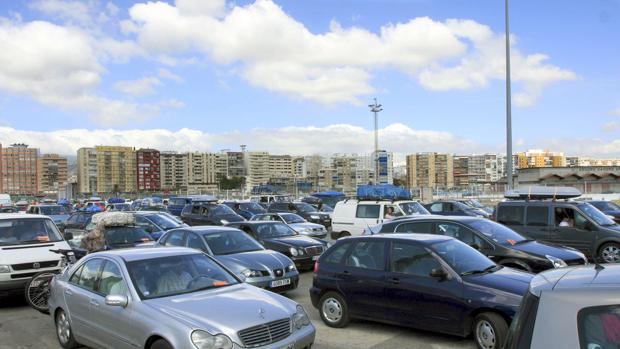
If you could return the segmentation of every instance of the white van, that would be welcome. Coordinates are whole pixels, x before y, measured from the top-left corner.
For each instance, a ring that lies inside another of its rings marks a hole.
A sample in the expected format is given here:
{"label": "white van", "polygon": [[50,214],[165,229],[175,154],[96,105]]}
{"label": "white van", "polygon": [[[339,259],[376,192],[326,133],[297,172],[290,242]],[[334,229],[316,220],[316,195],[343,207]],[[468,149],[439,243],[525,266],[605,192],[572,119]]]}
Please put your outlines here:
{"label": "white van", "polygon": [[35,274],[42,271],[59,270],[63,267],[63,256],[49,251],[56,249],[70,250],[71,248],[53,222],[49,217],[41,215],[3,214],[0,218],[0,292],[23,289],[27,281]]}
{"label": "white van", "polygon": [[0,194],[0,207],[7,206],[12,206],[12,202],[11,198],[9,194]]}
{"label": "white van", "polygon": [[392,218],[385,218],[389,208],[393,209],[391,216],[396,217],[420,214],[430,214],[419,202],[410,200],[395,201],[387,200],[345,200],[337,203],[332,216],[332,227],[331,238],[335,239],[346,236],[352,236],[361,235],[365,229],[368,229],[382,223]]}

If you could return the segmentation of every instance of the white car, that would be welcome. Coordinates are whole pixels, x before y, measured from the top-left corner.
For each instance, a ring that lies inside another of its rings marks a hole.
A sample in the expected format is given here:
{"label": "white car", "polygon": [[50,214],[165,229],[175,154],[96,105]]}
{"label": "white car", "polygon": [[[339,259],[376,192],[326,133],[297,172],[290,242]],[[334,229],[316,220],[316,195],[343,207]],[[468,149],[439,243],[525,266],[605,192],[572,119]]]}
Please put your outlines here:
{"label": "white car", "polygon": [[62,235],[52,220],[47,216],[31,214],[27,215],[17,214],[2,214],[0,218],[0,292],[4,291],[23,290],[28,280],[35,274],[42,271],[59,270],[63,267],[63,256],[49,251],[58,249],[67,250],[72,249]]}

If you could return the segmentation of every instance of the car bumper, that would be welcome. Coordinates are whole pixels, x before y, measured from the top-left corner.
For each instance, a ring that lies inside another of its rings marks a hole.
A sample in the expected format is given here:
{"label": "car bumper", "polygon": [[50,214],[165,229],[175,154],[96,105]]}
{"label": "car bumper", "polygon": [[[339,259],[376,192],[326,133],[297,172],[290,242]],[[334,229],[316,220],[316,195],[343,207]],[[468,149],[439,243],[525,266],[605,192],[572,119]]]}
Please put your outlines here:
{"label": "car bumper", "polygon": [[[253,348],[258,349],[310,349],[314,343],[316,332],[315,327],[311,324],[303,327],[299,330],[295,330],[292,334],[285,339],[265,346],[255,347]],[[243,349],[245,348],[234,342],[233,349]]]}
{"label": "car bumper", "polygon": [[324,238],[327,236],[327,232],[326,231],[316,232],[311,232],[303,231],[299,233],[302,235],[311,237],[323,239]]}
{"label": "car bumper", "polygon": [[321,296],[321,289],[312,286],[309,290],[311,302],[313,306],[314,307],[318,309],[319,305],[319,301]]}
{"label": "car bumper", "polygon": [[322,225],[327,229],[331,227],[332,223],[332,220],[330,219],[308,219],[308,223],[309,222]]}
{"label": "car bumper", "polygon": [[295,264],[297,268],[297,269],[302,270],[312,269],[313,268],[316,261],[317,260],[312,258],[314,257],[306,256],[304,257],[292,257],[292,259]]}
{"label": "car bumper", "polygon": [[57,273],[61,270],[57,268],[46,268],[26,270],[22,271],[3,274],[0,274],[0,291],[11,291],[15,290],[24,289],[26,284],[34,275],[44,271],[49,272]]}
{"label": "car bumper", "polygon": [[[297,288],[299,281],[299,273],[288,273],[291,275],[285,275],[284,277],[274,278],[250,278],[246,279],[246,283],[261,288],[277,293],[281,293],[289,291]],[[290,277],[291,281],[290,284],[277,287],[271,287],[271,282],[286,279]]]}
{"label": "car bumper", "polygon": [[17,280],[4,280],[0,281],[0,292],[10,292],[20,290],[24,290],[25,286],[29,279],[19,279]]}

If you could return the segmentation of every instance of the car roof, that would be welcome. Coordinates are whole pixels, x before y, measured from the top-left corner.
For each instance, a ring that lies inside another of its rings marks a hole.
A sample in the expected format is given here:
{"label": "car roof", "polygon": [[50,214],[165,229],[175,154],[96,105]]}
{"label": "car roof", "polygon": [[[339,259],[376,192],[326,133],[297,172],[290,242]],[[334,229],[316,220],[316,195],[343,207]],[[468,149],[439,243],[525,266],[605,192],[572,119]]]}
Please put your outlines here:
{"label": "car roof", "polygon": [[244,221],[240,222],[234,222],[228,223],[228,226],[239,225],[243,224],[247,225],[251,225],[270,224],[283,224],[282,222],[276,221]]}
{"label": "car roof", "polygon": [[0,216],[0,220],[11,219],[33,219],[37,218],[42,219],[40,218],[46,219],[50,219],[49,216],[45,215],[33,214],[11,213],[2,213]]}
{"label": "car roof", "polygon": [[432,215],[425,214],[427,215],[420,215],[410,216],[398,217],[394,220],[385,222],[384,224],[395,223],[400,223],[412,221],[427,220],[445,220],[463,222],[479,221],[482,220],[487,221],[489,220],[481,217],[465,216],[452,216]]}
{"label": "car roof", "polygon": [[183,230],[192,231],[201,234],[215,233],[219,232],[228,231],[239,231],[237,230],[239,229],[230,227],[222,226],[191,226],[193,227],[188,227],[178,228],[179,230]]}
{"label": "car roof", "polygon": [[571,201],[565,200],[560,200],[510,200],[498,203],[498,205],[505,205],[520,204],[518,205],[527,204],[552,204],[556,203],[565,204],[570,204],[577,205],[585,202],[581,201]]}
{"label": "car roof", "polygon": [[601,269],[596,269],[594,265],[554,269],[536,275],[532,280],[530,286],[530,292],[539,295],[544,291],[594,289],[607,289],[611,288],[620,289],[620,264],[607,264]]}
{"label": "car roof", "polygon": [[62,205],[50,203],[45,204],[45,203],[43,204],[35,204],[30,206],[35,207],[51,207],[62,206]]}
{"label": "car roof", "polygon": [[183,255],[198,254],[202,252],[194,249],[182,247],[135,247],[137,248],[117,249],[93,253],[92,256],[104,256],[117,257],[129,262],[150,259]]}
{"label": "car roof", "polygon": [[347,237],[342,240],[359,239],[363,239],[367,238],[372,239],[400,240],[407,240],[412,241],[423,242],[429,244],[450,240],[454,240],[454,238],[448,236],[432,234],[421,234],[398,233],[392,234],[386,234],[364,235],[361,236]]}

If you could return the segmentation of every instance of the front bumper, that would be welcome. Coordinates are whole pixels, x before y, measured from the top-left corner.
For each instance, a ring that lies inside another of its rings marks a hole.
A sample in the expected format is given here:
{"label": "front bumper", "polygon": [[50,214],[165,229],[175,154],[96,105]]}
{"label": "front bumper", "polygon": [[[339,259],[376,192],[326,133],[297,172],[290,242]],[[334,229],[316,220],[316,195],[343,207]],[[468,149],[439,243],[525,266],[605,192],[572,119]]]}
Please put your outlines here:
{"label": "front bumper", "polygon": [[308,219],[308,223],[309,222],[322,225],[327,229],[331,228],[332,222],[331,218],[326,218],[322,219],[320,218],[318,219]]}
{"label": "front bumper", "polygon": [[[308,270],[313,268],[316,261],[312,256],[304,255],[306,256],[292,257],[291,258],[295,264],[298,270]],[[314,256],[317,257],[318,260],[318,256]]]}
{"label": "front bumper", "polygon": [[50,272],[57,273],[61,270],[57,267],[52,268],[31,269],[20,271],[13,271],[10,273],[6,273],[0,274],[0,291],[12,291],[21,289],[23,290],[26,284],[34,275],[45,271]]}
{"label": "front bumper", "polygon": [[[281,293],[296,289],[298,285],[299,281],[299,272],[291,272],[286,274],[282,277],[269,277],[247,278],[245,282],[254,286],[268,290],[277,293]],[[271,287],[271,282],[288,278],[292,279],[291,280],[291,284],[277,287]]]}

